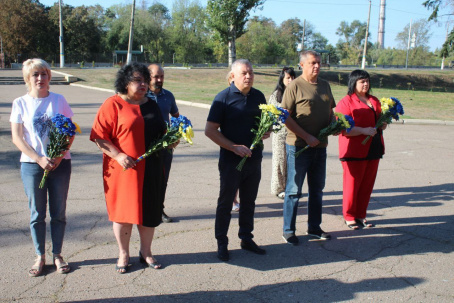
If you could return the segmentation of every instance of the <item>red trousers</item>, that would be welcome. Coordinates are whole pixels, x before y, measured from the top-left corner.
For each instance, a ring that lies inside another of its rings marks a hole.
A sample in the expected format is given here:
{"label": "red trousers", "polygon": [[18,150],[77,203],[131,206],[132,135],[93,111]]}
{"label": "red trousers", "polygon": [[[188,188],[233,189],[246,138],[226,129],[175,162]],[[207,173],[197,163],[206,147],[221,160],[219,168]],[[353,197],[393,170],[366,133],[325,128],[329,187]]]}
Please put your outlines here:
{"label": "red trousers", "polygon": [[379,163],[379,159],[375,160],[347,161],[342,161],[343,171],[343,216],[346,221],[353,221],[356,219],[362,219],[366,218],[366,213],[376,177]]}

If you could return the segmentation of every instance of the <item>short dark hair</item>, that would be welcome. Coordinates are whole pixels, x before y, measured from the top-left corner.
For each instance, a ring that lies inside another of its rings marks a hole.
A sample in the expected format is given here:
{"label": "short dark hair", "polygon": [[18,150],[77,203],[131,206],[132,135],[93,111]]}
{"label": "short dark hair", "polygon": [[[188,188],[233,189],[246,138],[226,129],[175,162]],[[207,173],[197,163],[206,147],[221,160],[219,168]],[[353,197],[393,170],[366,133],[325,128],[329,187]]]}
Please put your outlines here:
{"label": "short dark hair", "polygon": [[132,81],[134,72],[136,72],[141,74],[144,78],[145,83],[150,83],[151,78],[150,73],[148,69],[144,64],[133,62],[133,63],[122,66],[117,73],[115,83],[115,88],[116,92],[123,94],[127,94],[127,88],[128,84]]}
{"label": "short dark hair", "polygon": [[357,81],[363,79],[368,79],[369,81],[369,89],[367,93],[368,95],[371,89],[370,84],[370,75],[364,70],[357,69],[352,71],[349,76],[348,87],[348,95],[350,95],[350,96],[354,94]]}
{"label": "short dark hair", "polygon": [[286,88],[283,82],[286,73],[287,74],[288,74],[294,78],[296,77],[296,75],[294,69],[291,67],[284,67],[281,71],[279,77],[278,82],[276,86],[275,91],[277,91],[276,96],[277,102],[280,103],[282,102],[282,99],[285,88]]}

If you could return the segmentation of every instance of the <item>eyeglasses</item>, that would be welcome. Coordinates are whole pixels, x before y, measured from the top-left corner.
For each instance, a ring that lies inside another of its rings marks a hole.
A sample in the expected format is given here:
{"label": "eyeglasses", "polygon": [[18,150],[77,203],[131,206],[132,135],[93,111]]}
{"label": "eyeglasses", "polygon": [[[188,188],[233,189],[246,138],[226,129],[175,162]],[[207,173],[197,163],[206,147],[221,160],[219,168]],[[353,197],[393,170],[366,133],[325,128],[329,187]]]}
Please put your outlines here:
{"label": "eyeglasses", "polygon": [[147,83],[143,77],[136,77],[132,78],[131,82],[134,82],[138,84],[143,84],[141,83],[147,84]]}

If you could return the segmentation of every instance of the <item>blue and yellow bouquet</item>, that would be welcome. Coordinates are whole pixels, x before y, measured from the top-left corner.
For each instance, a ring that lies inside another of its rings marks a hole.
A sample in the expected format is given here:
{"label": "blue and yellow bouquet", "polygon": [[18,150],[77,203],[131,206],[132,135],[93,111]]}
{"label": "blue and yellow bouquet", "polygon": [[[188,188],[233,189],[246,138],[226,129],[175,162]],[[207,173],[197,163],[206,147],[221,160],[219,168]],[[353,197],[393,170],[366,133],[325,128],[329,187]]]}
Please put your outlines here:
{"label": "blue and yellow bouquet", "polygon": [[[403,115],[404,113],[403,107],[400,101],[397,98],[392,97],[388,98],[382,98],[380,101],[382,111],[380,116],[377,122],[376,121],[375,129],[382,127],[385,123],[388,124],[392,123],[392,119],[399,120],[399,115]],[[372,136],[367,136],[362,142],[364,146]]]}
{"label": "blue and yellow bouquet", "polygon": [[[344,130],[348,133],[354,126],[354,121],[352,117],[338,112],[334,113],[336,119],[332,122],[326,127],[322,129],[317,137],[318,140],[321,141],[325,139],[329,136],[334,134],[339,133]],[[311,146],[307,145],[305,147],[294,154],[295,158],[297,157],[303,152]]]}
{"label": "blue and yellow bouquet", "polygon": [[169,125],[167,125],[167,131],[162,138],[158,139],[151,143],[148,150],[134,162],[138,163],[148,157],[154,153],[167,147],[177,142],[182,136],[188,143],[193,144],[192,139],[194,135],[191,122],[186,116],[180,115],[178,118],[172,117]]}
{"label": "blue and yellow bouquet", "polygon": [[[284,126],[285,122],[289,115],[289,113],[287,110],[280,107],[277,107],[271,104],[262,104],[258,106],[261,110],[261,116],[257,117],[258,121],[258,129],[251,129],[251,132],[256,135],[249,149],[252,150],[256,147],[263,147],[262,136],[268,131],[272,128],[272,132],[277,132]],[[241,171],[247,158],[245,155],[236,168],[239,171]]]}
{"label": "blue and yellow bouquet", "polygon": [[[61,114],[56,114],[51,120],[51,126],[48,134],[49,138],[49,142],[47,146],[47,156],[52,159],[57,158],[63,156],[62,152],[68,150],[70,146],[70,139],[75,136],[76,132],[81,133],[79,126],[68,118]],[[41,181],[38,188],[43,188],[47,178],[49,171],[45,170]]]}

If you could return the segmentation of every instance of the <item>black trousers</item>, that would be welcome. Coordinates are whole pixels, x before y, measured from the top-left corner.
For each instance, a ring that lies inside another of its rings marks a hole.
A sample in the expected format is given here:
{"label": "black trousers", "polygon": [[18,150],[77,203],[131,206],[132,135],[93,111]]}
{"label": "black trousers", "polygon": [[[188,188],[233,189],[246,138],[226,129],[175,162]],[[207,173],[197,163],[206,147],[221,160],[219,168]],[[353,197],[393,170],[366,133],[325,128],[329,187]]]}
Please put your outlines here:
{"label": "black trousers", "polygon": [[240,160],[220,160],[218,165],[220,174],[220,190],[216,212],[215,227],[215,236],[219,245],[228,245],[228,240],[227,235],[231,218],[232,204],[237,190],[239,190],[240,209],[239,212],[239,230],[238,235],[241,240],[248,240],[253,238],[255,203],[261,177],[261,158],[259,159],[248,159],[243,167],[242,171],[238,171],[236,168]]}
{"label": "black trousers", "polygon": [[[165,202],[165,195],[167,187],[170,171],[173,158],[173,150],[172,150],[165,149],[161,150],[161,156],[163,160],[164,166],[164,179],[165,185],[164,200]],[[163,207],[164,209],[164,204]]]}

